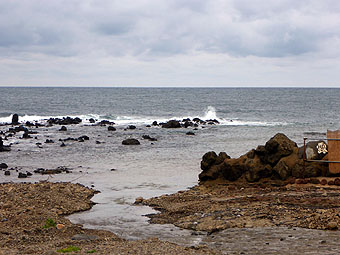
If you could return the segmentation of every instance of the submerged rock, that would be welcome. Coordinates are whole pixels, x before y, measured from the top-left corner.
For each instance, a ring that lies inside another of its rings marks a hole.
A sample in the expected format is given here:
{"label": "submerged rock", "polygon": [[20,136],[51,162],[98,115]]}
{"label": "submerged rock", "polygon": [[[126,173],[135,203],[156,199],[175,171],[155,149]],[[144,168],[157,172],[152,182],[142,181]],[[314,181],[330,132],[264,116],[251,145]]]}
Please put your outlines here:
{"label": "submerged rock", "polygon": [[66,126],[62,126],[59,130],[60,131],[65,131],[63,132],[67,131],[67,130]]}
{"label": "submerged rock", "polygon": [[13,114],[12,119],[12,125],[18,125],[19,123],[19,118],[18,114]]}
{"label": "submerged rock", "polygon": [[140,145],[140,143],[137,139],[131,138],[127,139],[126,139],[123,141],[122,142],[123,145]]}
{"label": "submerged rock", "polygon": [[150,141],[157,141],[157,139],[149,136],[150,135],[143,135],[142,138]]}
{"label": "submerged rock", "polygon": [[112,126],[109,126],[108,129],[108,131],[116,131],[116,128]]}
{"label": "submerged rock", "polygon": [[164,123],[161,124],[162,128],[181,128],[181,125],[179,121],[175,120],[169,120],[168,122]]}
{"label": "submerged rock", "polygon": [[0,169],[4,169],[8,168],[8,165],[5,163],[1,163],[0,165]]}

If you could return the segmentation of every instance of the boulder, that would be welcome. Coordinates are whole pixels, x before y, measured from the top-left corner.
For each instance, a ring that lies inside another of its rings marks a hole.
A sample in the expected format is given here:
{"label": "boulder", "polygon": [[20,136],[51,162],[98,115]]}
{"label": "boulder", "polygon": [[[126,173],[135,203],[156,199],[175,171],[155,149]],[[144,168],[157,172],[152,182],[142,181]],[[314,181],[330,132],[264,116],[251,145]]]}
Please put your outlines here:
{"label": "boulder", "polygon": [[132,129],[130,130],[136,129],[136,126],[132,125],[129,125],[127,129]]}
{"label": "boulder", "polygon": [[79,137],[78,138],[77,140],[81,142],[87,140],[91,139],[86,135],[84,135]]}
{"label": "boulder", "polygon": [[263,164],[259,157],[255,155],[253,156],[255,157],[248,157],[253,155],[249,152],[246,155],[247,159],[245,163],[247,170],[245,173],[245,177],[248,182],[256,182],[260,180],[262,178],[266,178],[271,176],[273,171],[271,166],[268,164]]}
{"label": "boulder", "polygon": [[116,128],[112,126],[108,126],[108,131],[116,131]]}
{"label": "boulder", "polygon": [[[298,164],[303,164],[303,162],[300,158],[299,160],[298,152],[298,148],[294,148],[293,152],[288,156],[281,158],[279,162],[277,163],[273,169],[274,172],[279,179],[284,180],[288,179],[288,177],[292,176],[292,172],[294,168]],[[299,176],[294,176],[297,177]]]}
{"label": "boulder", "polygon": [[0,169],[4,169],[8,168],[8,165],[5,163],[1,163],[0,165]]}
{"label": "boulder", "polygon": [[264,146],[258,146],[255,152],[260,157],[261,161],[265,164],[270,164],[271,166],[275,166],[279,161],[282,157],[289,156],[297,146],[295,142],[291,141],[287,136],[281,133],[278,133],[268,141],[267,142]]}
{"label": "boulder", "polygon": [[235,181],[245,173],[247,169],[247,165],[244,162],[244,158],[241,157],[237,159],[227,159],[222,163],[222,167],[221,168],[223,177],[227,180],[231,181]]}
{"label": "boulder", "polygon": [[171,120],[165,123],[162,123],[162,128],[181,128],[181,125],[179,121],[175,120]]}
{"label": "boulder", "polygon": [[153,121],[152,125],[154,126],[158,126],[158,125],[157,121]]}
{"label": "boulder", "polygon": [[142,138],[150,141],[157,141],[157,139],[149,136],[150,135],[143,135]]}
{"label": "boulder", "polygon": [[63,131],[63,132],[67,131],[67,130],[66,126],[62,126],[59,130],[59,131]]}
{"label": "boulder", "polygon": [[201,163],[201,169],[203,170],[199,175],[199,179],[202,181],[208,180],[212,180],[216,179],[221,176],[222,172],[223,163],[225,159],[230,159],[230,155],[229,157],[225,152],[220,152],[218,156],[215,152],[211,151],[212,152],[207,152],[203,157]]}
{"label": "boulder", "polygon": [[184,124],[185,129],[186,128],[190,126],[193,126],[194,125],[193,122],[189,121],[185,121]]}
{"label": "boulder", "polygon": [[10,175],[10,171],[8,170],[7,169],[4,173],[5,176],[9,176]]}
{"label": "boulder", "polygon": [[128,138],[130,139],[127,139],[123,141],[122,142],[123,145],[140,145],[140,142],[136,139],[132,138]]}
{"label": "boulder", "polygon": [[195,135],[195,133],[191,131],[190,131],[185,134],[187,135],[191,135],[191,136]]}
{"label": "boulder", "polygon": [[25,173],[19,172],[18,177],[19,178],[27,178],[27,174]]}
{"label": "boulder", "polygon": [[90,118],[89,121],[92,125],[93,124],[95,123],[95,120],[92,118]]}
{"label": "boulder", "polygon": [[82,120],[78,117],[73,118],[69,117],[65,117],[61,119],[59,118],[51,118],[46,122],[50,125],[56,124],[59,125],[65,125],[78,124],[82,122]]}
{"label": "boulder", "polygon": [[12,119],[12,125],[18,125],[19,123],[19,118],[18,114],[13,114]]}

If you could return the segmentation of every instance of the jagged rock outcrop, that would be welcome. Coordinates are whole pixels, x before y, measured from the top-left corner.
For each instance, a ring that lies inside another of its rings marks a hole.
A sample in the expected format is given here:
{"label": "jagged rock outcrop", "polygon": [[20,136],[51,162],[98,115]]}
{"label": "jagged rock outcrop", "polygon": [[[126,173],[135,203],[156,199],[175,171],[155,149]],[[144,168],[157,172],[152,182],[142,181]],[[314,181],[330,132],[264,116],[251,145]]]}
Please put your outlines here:
{"label": "jagged rock outcrop", "polygon": [[[238,158],[230,158],[226,153],[222,152],[218,155],[212,151],[205,154],[202,159],[201,166],[202,171],[199,176],[200,181],[212,180],[220,178],[232,181],[239,179],[242,175],[249,182],[256,182],[263,178],[270,177],[276,179],[286,180],[290,177],[303,178],[310,177],[325,176],[329,175],[328,168],[328,164],[317,162],[304,162],[303,157],[303,147],[301,152],[301,148],[299,149],[295,143],[282,133],[278,133],[273,137],[264,145],[259,146]],[[320,151],[313,150],[317,155],[312,158],[319,159],[326,157],[324,152],[322,156]],[[317,148],[317,144],[321,145],[320,142],[309,144],[310,148]]]}

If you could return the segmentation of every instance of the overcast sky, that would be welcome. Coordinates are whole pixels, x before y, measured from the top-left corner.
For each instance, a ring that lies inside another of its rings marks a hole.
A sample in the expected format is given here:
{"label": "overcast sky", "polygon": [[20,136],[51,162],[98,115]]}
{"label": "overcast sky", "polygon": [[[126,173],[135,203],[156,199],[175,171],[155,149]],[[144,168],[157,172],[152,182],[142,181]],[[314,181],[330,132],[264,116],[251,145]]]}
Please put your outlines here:
{"label": "overcast sky", "polygon": [[340,0],[154,0],[20,0],[0,0],[0,86],[24,85],[29,86],[198,86],[288,86],[340,87]]}

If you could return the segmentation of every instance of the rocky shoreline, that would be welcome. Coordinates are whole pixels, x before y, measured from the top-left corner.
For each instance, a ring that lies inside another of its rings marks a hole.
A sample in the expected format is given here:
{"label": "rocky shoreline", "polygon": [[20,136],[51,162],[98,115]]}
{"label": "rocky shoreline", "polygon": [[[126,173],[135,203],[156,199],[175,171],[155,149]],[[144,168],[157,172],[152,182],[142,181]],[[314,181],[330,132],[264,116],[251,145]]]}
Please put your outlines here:
{"label": "rocky shoreline", "polygon": [[39,182],[34,184],[30,183],[6,183],[0,184],[0,254],[44,254],[48,255],[61,254],[68,252],[72,254],[87,254],[91,253],[98,254],[218,254],[216,251],[210,250],[205,247],[183,247],[172,243],[161,241],[157,238],[135,241],[128,241],[120,238],[111,232],[102,230],[85,229],[80,225],[72,224],[65,216],[73,213],[90,209],[93,205],[90,199],[97,191],[90,189],[78,184],[64,183]]}
{"label": "rocky shoreline", "polygon": [[[145,200],[140,198],[135,202],[150,206],[161,213],[148,215],[151,223],[164,224],[173,224],[181,228],[203,232],[209,235],[223,230],[237,228],[252,228],[275,227],[302,228],[324,230],[337,230],[340,226],[340,179],[336,176],[330,174],[328,170],[328,164],[315,162],[303,162],[303,148],[298,148],[296,144],[283,134],[277,134],[267,142],[265,146],[261,146],[236,159],[232,159],[224,152],[219,153],[209,152],[204,155],[201,164],[202,171],[199,176],[200,184],[185,191],[181,191],[175,194],[162,196]],[[317,146],[325,141],[312,142],[306,146],[308,154],[304,157],[311,159],[327,159],[326,149],[319,153]]]}
{"label": "rocky shoreline", "polygon": [[340,218],[339,214],[340,202],[340,188],[336,186],[309,184],[290,184],[280,181],[276,181],[265,179],[256,184],[250,184],[243,180],[239,180],[235,182],[225,181],[208,181],[202,184],[196,186],[186,191],[182,191],[171,195],[165,195],[155,198],[148,199],[142,201],[143,205],[149,205],[161,213],[148,215],[151,223],[164,224],[173,224],[182,228],[198,231],[203,231],[208,234],[226,229],[239,228],[274,227],[287,227],[291,228],[296,227],[312,229],[329,230],[337,230],[340,226]]}
{"label": "rocky shoreline", "polygon": [[[340,178],[329,173],[327,163],[304,162],[303,149],[283,134],[279,133],[270,139],[265,145],[261,145],[238,158],[232,158],[225,152],[216,153],[212,151],[206,153],[202,158],[199,184],[187,190],[170,195],[164,195],[149,199],[137,198],[135,204],[149,206],[161,212],[148,215],[151,223],[164,224],[173,224],[178,227],[191,230],[194,235],[211,236],[224,230],[241,229],[251,229],[273,227],[300,228],[326,230],[337,230],[340,226],[340,217],[338,213],[340,206]],[[77,247],[76,254],[127,254],[131,253],[146,254],[216,254],[220,252],[203,247],[185,247],[162,241],[155,238],[137,241],[126,241],[107,231],[85,229],[79,225],[72,224],[65,216],[73,213],[90,209],[93,205],[89,199],[95,194],[94,190],[70,183],[58,183],[40,182],[35,184],[21,183],[0,183],[0,244],[2,248],[0,254],[60,254],[62,249]],[[185,119],[181,121],[171,120],[165,123],[152,122],[137,133],[139,127],[131,125],[123,127],[109,121],[88,120],[89,124],[73,133],[68,130],[84,121],[80,118],[51,119],[40,123],[20,123],[15,119],[12,124],[3,125],[0,134],[0,153],[8,153],[13,148],[9,141],[14,138],[25,146],[30,145],[42,149],[52,146],[59,151],[74,145],[101,146],[107,142],[104,137],[100,137],[100,132],[105,132],[105,137],[120,132],[116,138],[124,148],[138,149],[137,145],[146,144],[150,146],[155,142],[159,142],[159,136],[145,133],[150,128],[190,129],[182,136],[195,135],[196,129],[218,124],[216,120]],[[28,178],[32,175],[47,175],[72,173],[72,169],[64,166],[49,168],[33,168],[27,172],[1,161],[0,166],[4,180],[10,175],[18,174],[18,178]],[[307,159],[327,159],[327,145],[322,141],[306,144],[307,152]],[[46,135],[39,136],[40,128],[49,129],[54,126],[52,138]],[[84,130],[92,129],[92,125],[98,128],[90,135],[83,134]],[[321,153],[317,150],[320,143],[325,144]],[[115,171],[112,167],[110,172]]]}

